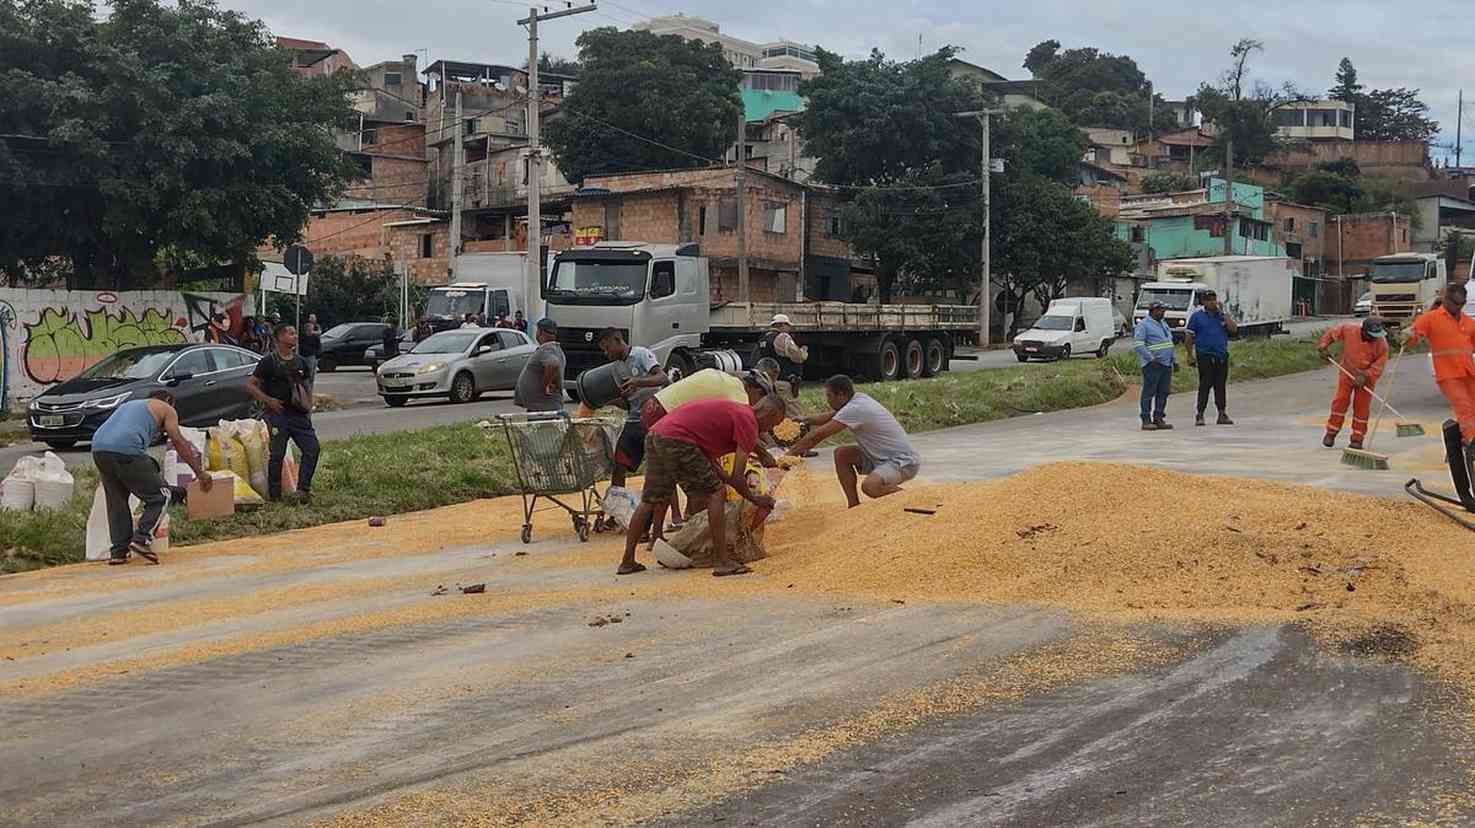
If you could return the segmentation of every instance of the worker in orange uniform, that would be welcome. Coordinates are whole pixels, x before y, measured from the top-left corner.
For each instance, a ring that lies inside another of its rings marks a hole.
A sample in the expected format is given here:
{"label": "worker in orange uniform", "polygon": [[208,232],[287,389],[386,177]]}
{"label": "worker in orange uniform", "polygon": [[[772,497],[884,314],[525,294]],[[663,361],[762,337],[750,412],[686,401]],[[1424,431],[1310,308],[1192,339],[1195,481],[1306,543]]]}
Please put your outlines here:
{"label": "worker in orange uniform", "polygon": [[1475,442],[1475,355],[1475,320],[1462,313],[1468,295],[1464,285],[1450,284],[1445,289],[1443,298],[1435,307],[1419,316],[1412,325],[1405,347],[1413,345],[1421,339],[1427,339],[1430,345],[1436,382],[1449,403],[1460,426],[1462,440],[1468,448]]}
{"label": "worker in orange uniform", "polygon": [[1329,358],[1332,345],[1337,342],[1343,343],[1340,364],[1346,373],[1338,371],[1338,387],[1332,403],[1323,443],[1328,448],[1334,447],[1336,438],[1342,428],[1349,403],[1353,411],[1350,448],[1362,449],[1368,427],[1373,388],[1387,364],[1389,351],[1384,324],[1381,319],[1370,317],[1360,322],[1344,322],[1326,331],[1317,345],[1323,358]]}

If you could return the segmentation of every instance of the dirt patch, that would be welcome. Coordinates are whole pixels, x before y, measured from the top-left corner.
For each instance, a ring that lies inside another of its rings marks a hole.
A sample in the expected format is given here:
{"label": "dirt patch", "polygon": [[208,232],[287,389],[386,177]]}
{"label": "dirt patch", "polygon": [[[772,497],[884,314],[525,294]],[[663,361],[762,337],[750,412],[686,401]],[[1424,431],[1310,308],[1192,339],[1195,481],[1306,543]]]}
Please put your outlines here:
{"label": "dirt patch", "polygon": [[1413,655],[1419,648],[1419,641],[1411,632],[1397,624],[1376,624],[1364,632],[1347,638],[1337,643],[1336,649],[1345,654],[1363,657],[1403,659]]}

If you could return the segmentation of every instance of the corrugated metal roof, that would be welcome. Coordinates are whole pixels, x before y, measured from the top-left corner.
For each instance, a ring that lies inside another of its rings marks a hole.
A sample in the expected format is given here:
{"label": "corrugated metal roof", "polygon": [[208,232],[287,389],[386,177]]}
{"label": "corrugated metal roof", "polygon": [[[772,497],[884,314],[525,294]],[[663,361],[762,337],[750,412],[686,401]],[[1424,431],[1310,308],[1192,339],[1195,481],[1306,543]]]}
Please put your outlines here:
{"label": "corrugated metal roof", "polygon": [[797,92],[764,90],[740,89],[746,120],[750,122],[765,120],[776,112],[799,112],[806,108],[803,98]]}

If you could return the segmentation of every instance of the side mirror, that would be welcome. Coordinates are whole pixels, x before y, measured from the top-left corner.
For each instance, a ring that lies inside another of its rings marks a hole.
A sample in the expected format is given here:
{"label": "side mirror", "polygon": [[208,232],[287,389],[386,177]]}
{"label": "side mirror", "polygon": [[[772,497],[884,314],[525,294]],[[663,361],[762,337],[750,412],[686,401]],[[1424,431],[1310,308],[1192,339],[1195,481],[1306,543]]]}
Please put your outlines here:
{"label": "side mirror", "polygon": [[492,349],[489,346],[481,345],[474,348],[471,354],[472,357],[478,357],[490,353]]}

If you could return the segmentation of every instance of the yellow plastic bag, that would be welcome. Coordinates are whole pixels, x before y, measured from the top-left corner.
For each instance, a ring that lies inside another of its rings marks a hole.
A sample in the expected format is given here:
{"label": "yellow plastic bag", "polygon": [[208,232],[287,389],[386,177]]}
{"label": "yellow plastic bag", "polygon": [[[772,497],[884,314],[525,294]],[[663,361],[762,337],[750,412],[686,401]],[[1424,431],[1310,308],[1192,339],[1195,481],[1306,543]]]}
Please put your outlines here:
{"label": "yellow plastic bag", "polygon": [[[768,494],[768,479],[764,469],[754,456],[750,455],[745,473],[745,477],[751,492],[756,495],[763,495]],[[725,474],[731,470],[734,457],[731,453],[723,456],[718,462]],[[737,502],[743,500],[742,496],[730,487],[725,487],[725,497],[728,502]]]}
{"label": "yellow plastic bag", "polygon": [[240,422],[237,432],[247,459],[248,479],[251,486],[256,492],[264,497],[268,491],[269,434],[265,421],[254,420]]}

